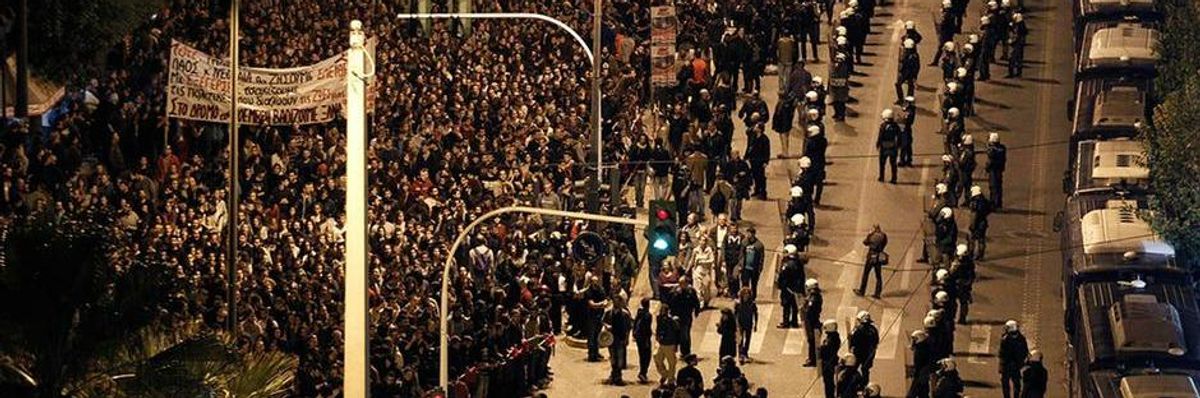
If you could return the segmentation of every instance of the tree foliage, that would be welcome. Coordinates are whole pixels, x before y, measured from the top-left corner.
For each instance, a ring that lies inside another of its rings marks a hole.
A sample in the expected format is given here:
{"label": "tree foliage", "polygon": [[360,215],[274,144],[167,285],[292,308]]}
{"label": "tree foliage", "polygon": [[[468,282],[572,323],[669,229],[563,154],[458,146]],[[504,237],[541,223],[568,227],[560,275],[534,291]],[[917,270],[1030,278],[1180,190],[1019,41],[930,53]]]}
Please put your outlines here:
{"label": "tree foliage", "polygon": [[64,81],[80,70],[88,70],[98,66],[108,50],[121,41],[123,37],[144,22],[162,6],[165,0],[42,0],[29,2],[29,51],[32,70],[42,76],[58,81]]}
{"label": "tree foliage", "polygon": [[40,216],[4,226],[0,246],[0,396],[16,398],[167,397],[275,397],[287,392],[294,378],[295,358],[275,352],[243,353],[229,338],[188,323],[178,328],[178,322],[165,322],[164,314],[177,307],[180,287],[172,268],[152,255],[128,253],[128,240],[109,227],[114,224],[106,216],[90,215],[62,220],[55,216]]}
{"label": "tree foliage", "polygon": [[1155,214],[1151,222],[1155,230],[1176,246],[1180,259],[1193,266],[1200,266],[1197,257],[1200,253],[1200,146],[1200,48],[1200,13],[1194,0],[1159,0],[1165,19],[1158,49],[1161,61],[1157,68],[1156,93],[1160,103],[1155,110],[1152,125],[1141,136],[1148,155],[1147,160],[1156,194],[1150,202]]}
{"label": "tree foliage", "polygon": [[1170,93],[1156,109],[1154,116],[1155,124],[1142,135],[1147,151],[1149,167],[1156,194],[1150,202],[1155,213],[1152,223],[1156,230],[1176,246],[1181,258],[1195,266],[1196,255],[1200,254],[1200,74],[1193,73],[1183,85]]}

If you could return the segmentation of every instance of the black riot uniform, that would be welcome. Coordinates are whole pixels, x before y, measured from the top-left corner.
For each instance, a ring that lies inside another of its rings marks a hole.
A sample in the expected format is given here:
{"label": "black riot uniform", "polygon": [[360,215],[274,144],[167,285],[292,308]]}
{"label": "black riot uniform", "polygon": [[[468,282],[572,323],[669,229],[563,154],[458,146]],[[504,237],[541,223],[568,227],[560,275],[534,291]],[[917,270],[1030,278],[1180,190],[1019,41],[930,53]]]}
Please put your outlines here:
{"label": "black riot uniform", "polygon": [[859,322],[851,332],[848,341],[851,353],[853,353],[856,358],[864,380],[869,381],[870,377],[870,371],[873,365],[879,343],[880,338],[878,329],[872,321],[868,320],[865,322]]}

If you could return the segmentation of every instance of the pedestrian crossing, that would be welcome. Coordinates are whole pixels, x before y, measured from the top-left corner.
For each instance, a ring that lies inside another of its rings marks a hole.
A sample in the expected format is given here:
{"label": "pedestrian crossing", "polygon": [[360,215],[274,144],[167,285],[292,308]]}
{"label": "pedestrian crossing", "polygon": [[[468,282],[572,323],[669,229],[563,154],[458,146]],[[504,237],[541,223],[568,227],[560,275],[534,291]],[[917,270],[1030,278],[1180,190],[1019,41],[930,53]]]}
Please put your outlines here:
{"label": "pedestrian crossing", "polygon": [[[783,329],[776,327],[782,320],[782,310],[777,303],[759,304],[759,327],[751,336],[749,351],[751,357],[762,355],[799,356],[807,356],[807,345],[803,328]],[[897,308],[873,308],[869,310],[881,334],[881,341],[876,355],[877,359],[895,359],[903,346],[900,341],[902,328],[899,319],[903,313]],[[720,336],[717,331],[720,314],[718,309],[704,311],[695,322],[693,328],[693,343],[694,351],[701,355],[715,356],[719,352]],[[847,339],[856,321],[857,312],[864,309],[856,306],[843,306],[835,308],[836,316],[843,339]],[[717,307],[732,305],[726,303],[718,302]],[[843,343],[843,353],[847,349],[847,345]]]}

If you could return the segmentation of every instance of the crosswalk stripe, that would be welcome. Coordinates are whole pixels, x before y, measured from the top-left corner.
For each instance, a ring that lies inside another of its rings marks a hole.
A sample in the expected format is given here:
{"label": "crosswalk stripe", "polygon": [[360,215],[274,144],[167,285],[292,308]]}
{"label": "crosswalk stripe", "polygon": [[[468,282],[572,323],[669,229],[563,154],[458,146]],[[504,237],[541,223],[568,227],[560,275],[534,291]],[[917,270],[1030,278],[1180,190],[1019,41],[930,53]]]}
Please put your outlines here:
{"label": "crosswalk stripe", "polygon": [[700,353],[717,353],[719,350],[720,340],[720,336],[717,332],[717,325],[720,319],[719,311],[712,311],[708,316],[707,326],[706,327],[696,351]]}
{"label": "crosswalk stripe", "polygon": [[841,306],[837,308],[836,318],[838,325],[838,329],[843,341],[840,352],[842,354],[848,352],[848,339],[851,328],[854,324],[859,308],[855,306]]}
{"label": "crosswalk stripe", "polygon": [[988,353],[990,348],[991,331],[991,327],[987,325],[972,325],[971,338],[968,352],[972,354],[967,361],[974,364],[982,364],[987,363],[982,355]]}
{"label": "crosswalk stripe", "polygon": [[772,317],[776,305],[772,305],[759,306],[758,330],[752,333],[749,350],[749,354],[756,355],[760,353],[766,336],[767,331],[774,328]]}
{"label": "crosswalk stripe", "polygon": [[805,349],[806,343],[803,329],[797,328],[792,329],[787,329],[786,337],[781,355],[803,355],[806,353]]}
{"label": "crosswalk stripe", "polygon": [[901,326],[897,321],[902,314],[898,309],[888,308],[883,310],[883,315],[880,319],[880,323],[876,324],[883,328],[887,328],[887,331],[881,331],[881,340],[876,355],[876,359],[895,359],[896,353],[899,343]]}

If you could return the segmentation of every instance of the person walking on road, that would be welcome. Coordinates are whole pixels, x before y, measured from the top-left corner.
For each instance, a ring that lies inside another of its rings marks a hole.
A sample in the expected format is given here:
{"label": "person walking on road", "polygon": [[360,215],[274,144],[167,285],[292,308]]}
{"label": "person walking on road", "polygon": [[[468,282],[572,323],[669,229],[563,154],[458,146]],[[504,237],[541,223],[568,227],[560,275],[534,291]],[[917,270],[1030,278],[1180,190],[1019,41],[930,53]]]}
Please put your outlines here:
{"label": "person walking on road", "polygon": [[717,332],[720,337],[719,352],[719,357],[733,356],[737,354],[737,338],[738,328],[733,309],[729,308],[723,308],[720,312],[720,318],[717,325]]}
{"label": "person walking on road", "polygon": [[754,191],[752,196],[760,200],[767,200],[767,187],[766,168],[770,160],[770,139],[763,133],[761,125],[752,127],[746,157],[750,164],[751,172],[751,176],[753,181]]}
{"label": "person walking on road", "polygon": [[734,312],[739,334],[738,341],[738,356],[739,362],[743,364],[749,361],[748,353],[752,334],[757,331],[759,318],[757,305],[751,289],[747,286],[743,286],[738,294],[738,298],[734,305]]}
{"label": "person walking on road", "polygon": [[879,151],[879,168],[878,181],[884,181],[885,171],[885,164],[889,165],[892,173],[890,183],[895,184],[897,177],[897,160],[901,130],[899,124],[895,122],[892,109],[886,109],[881,112],[882,121],[879,128],[875,146]]}
{"label": "person walking on road", "polygon": [[817,356],[817,351],[816,338],[819,331],[822,327],[821,315],[823,304],[823,296],[818,281],[811,278],[805,282],[805,300],[802,308],[804,325],[803,326],[808,349],[806,362],[802,365],[805,367],[811,367],[816,364]]}
{"label": "person walking on road", "polygon": [[657,325],[655,336],[659,346],[654,356],[655,365],[660,377],[660,382],[675,382],[676,370],[681,331],[678,317],[672,315],[667,305],[661,305],[656,321]]}
{"label": "person walking on road", "polygon": [[825,398],[837,398],[836,391],[836,372],[840,359],[838,353],[842,344],[840,335],[838,329],[837,322],[833,319],[828,319],[823,322],[821,327],[824,332],[824,336],[818,349],[819,368],[824,387],[824,394]]}
{"label": "person walking on road", "polygon": [[853,291],[858,296],[864,295],[868,282],[870,273],[874,273],[876,281],[875,289],[873,297],[877,299],[880,298],[883,284],[881,273],[882,266],[886,264],[887,258],[885,251],[888,241],[888,237],[881,229],[880,224],[875,224],[872,230],[863,241],[863,245],[867,247],[868,251],[865,264],[861,274],[859,287]]}
{"label": "person walking on road", "polygon": [[1004,326],[1004,332],[1001,339],[998,353],[1000,364],[1001,385],[1004,398],[1021,398],[1021,371],[1029,358],[1029,348],[1025,336],[1020,332],[1018,323],[1014,320],[1008,320]]}
{"label": "person walking on road", "polygon": [[652,356],[652,344],[651,340],[653,336],[653,320],[650,310],[650,306],[651,302],[650,298],[646,297],[641,299],[637,313],[633,321],[633,328],[632,332],[638,352],[639,360],[639,369],[637,378],[640,383],[648,383],[648,370]]}
{"label": "person walking on road", "polygon": [[679,327],[679,346],[680,352],[684,355],[692,353],[691,348],[691,330],[694,319],[698,316],[702,308],[697,292],[694,288],[690,286],[690,280],[686,277],[681,277],[677,286],[671,295],[671,313],[677,316]]}
{"label": "person walking on road", "polygon": [[1042,362],[1042,353],[1038,350],[1032,350],[1024,367],[1021,371],[1021,376],[1023,388],[1020,398],[1043,398],[1047,391],[1048,373]]}
{"label": "person walking on road", "polygon": [[610,366],[610,375],[607,383],[617,386],[625,385],[622,376],[622,369],[626,366],[627,348],[632,325],[632,318],[626,306],[624,295],[616,295],[612,301],[613,305],[609,308],[604,316],[604,321],[613,337],[608,347]]}
{"label": "person walking on road", "polygon": [[753,227],[749,227],[746,232],[745,255],[743,259],[740,279],[742,286],[751,288],[752,298],[757,298],[757,287],[760,276],[763,269],[765,253],[765,248],[762,242],[756,237],[756,229]]}

